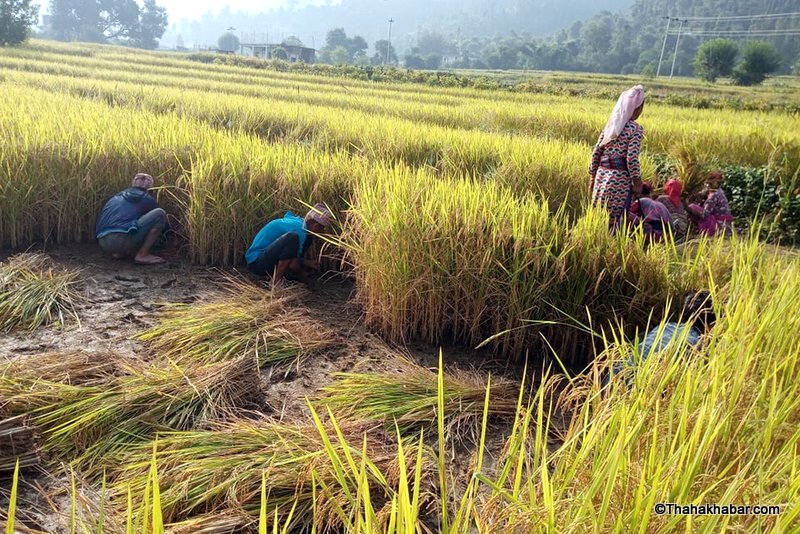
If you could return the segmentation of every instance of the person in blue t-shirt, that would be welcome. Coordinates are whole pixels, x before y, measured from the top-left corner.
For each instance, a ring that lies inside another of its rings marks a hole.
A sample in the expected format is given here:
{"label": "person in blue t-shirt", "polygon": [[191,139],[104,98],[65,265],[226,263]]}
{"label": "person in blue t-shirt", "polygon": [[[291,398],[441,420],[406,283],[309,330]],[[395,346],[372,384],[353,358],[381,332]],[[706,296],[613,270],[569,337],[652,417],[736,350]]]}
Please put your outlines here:
{"label": "person in blue t-shirt", "polygon": [[270,276],[274,285],[281,285],[287,272],[301,279],[305,277],[304,267],[315,268],[316,262],[302,260],[313,239],[313,234],[325,234],[330,228],[333,217],[328,208],[323,203],[318,203],[302,218],[289,211],[281,218],[270,221],[257,233],[250,247],[244,255],[250,272],[258,276]]}
{"label": "person in blue t-shirt", "polygon": [[133,179],[131,187],[120,192],[107,201],[96,223],[96,237],[101,248],[116,259],[132,258],[136,264],[150,265],[165,263],[164,259],[150,253],[151,248],[162,238],[169,229],[167,215],[148,191],[153,185],[153,177],[144,173],[138,173]]}
{"label": "person in blue t-shirt", "polygon": [[674,340],[679,340],[682,344],[681,353],[697,347],[700,343],[702,335],[711,329],[717,320],[709,291],[704,291],[691,292],[685,297],[683,310],[678,320],[665,323],[662,327],[657,327],[650,330],[642,342],[638,345],[637,355],[625,361],[615,361],[609,369],[609,375],[603,383],[607,384],[610,378],[636,366],[645,362],[649,357],[662,351]]}

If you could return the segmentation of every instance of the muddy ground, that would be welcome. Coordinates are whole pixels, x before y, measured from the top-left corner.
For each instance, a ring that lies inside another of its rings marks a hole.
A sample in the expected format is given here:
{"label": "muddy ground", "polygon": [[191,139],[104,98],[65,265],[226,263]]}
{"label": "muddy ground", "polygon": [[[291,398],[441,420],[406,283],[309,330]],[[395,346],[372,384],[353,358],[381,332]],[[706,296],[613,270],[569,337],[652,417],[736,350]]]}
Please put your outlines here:
{"label": "muddy ground", "polygon": [[[0,334],[0,360],[33,357],[39,354],[77,348],[93,351],[114,351],[124,357],[153,358],[145,344],[131,339],[134,335],[157,322],[159,307],[166,303],[187,303],[208,301],[221,293],[224,278],[239,275],[248,276],[233,269],[223,270],[193,265],[175,256],[170,257],[167,264],[156,266],[139,266],[132,263],[108,258],[94,245],[75,246],[44,249],[57,266],[80,270],[84,300],[77,307],[79,322],[72,321],[62,328],[43,327],[35,331]],[[305,399],[333,380],[333,373],[358,370],[376,371],[389,368],[391,356],[404,353],[420,364],[434,369],[437,365],[440,348],[443,354],[446,369],[467,369],[502,375],[519,381],[523,365],[493,358],[488,352],[473,351],[467,347],[451,346],[440,347],[418,342],[403,346],[389,344],[365,327],[361,310],[355,299],[355,287],[352,280],[339,273],[330,272],[314,280],[308,291],[302,291],[297,305],[307,308],[316,321],[336,332],[336,342],[329,348],[293,364],[264,370],[262,375],[270,416],[294,419],[308,416]],[[0,251],[0,262],[12,253]],[[35,482],[35,475],[28,473],[28,482]],[[536,362],[529,362],[529,371],[537,366]],[[497,447],[502,444],[497,432]]]}

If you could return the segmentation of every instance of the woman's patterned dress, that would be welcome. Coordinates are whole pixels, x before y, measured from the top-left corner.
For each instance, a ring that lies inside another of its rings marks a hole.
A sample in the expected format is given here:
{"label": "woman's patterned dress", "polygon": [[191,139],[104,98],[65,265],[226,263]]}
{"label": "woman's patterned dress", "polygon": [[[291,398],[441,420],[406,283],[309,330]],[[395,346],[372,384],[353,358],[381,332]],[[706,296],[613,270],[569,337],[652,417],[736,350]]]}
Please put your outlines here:
{"label": "woman's patterned dress", "polygon": [[594,183],[592,194],[592,204],[606,207],[613,221],[619,219],[629,209],[631,200],[633,180],[640,179],[640,165],[638,157],[643,139],[643,127],[633,120],[629,120],[618,137],[614,141],[603,147],[599,146],[603,137],[602,133],[594,148],[589,171]]}

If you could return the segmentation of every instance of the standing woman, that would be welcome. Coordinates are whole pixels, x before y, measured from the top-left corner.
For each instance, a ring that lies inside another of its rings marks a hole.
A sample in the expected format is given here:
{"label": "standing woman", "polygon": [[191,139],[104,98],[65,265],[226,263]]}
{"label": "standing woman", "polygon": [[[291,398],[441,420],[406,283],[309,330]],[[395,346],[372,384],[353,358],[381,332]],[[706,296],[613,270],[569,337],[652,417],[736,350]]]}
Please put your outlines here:
{"label": "standing woman", "polygon": [[612,225],[616,225],[630,208],[633,196],[641,194],[642,183],[638,156],[643,138],[643,128],[635,120],[641,115],[644,105],[645,94],[643,86],[637,85],[622,93],[593,151],[589,172],[591,177],[592,204],[604,206],[608,210]]}

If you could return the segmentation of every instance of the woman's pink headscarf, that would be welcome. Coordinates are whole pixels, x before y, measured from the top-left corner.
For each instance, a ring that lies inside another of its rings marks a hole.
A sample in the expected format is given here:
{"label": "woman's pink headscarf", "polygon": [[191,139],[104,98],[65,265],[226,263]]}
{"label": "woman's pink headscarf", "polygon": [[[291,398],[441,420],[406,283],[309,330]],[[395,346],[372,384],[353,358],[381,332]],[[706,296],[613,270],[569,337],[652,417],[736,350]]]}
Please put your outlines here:
{"label": "woman's pink headscarf", "polygon": [[643,104],[645,96],[645,91],[643,85],[636,85],[621,94],[609,119],[603,131],[603,138],[599,146],[604,146],[610,143],[618,137],[627,123],[631,118],[636,108]]}
{"label": "woman's pink headscarf", "polygon": [[675,207],[679,207],[681,204],[681,195],[683,187],[682,183],[676,179],[671,179],[666,182],[664,187],[664,191],[666,195],[668,195]]}

